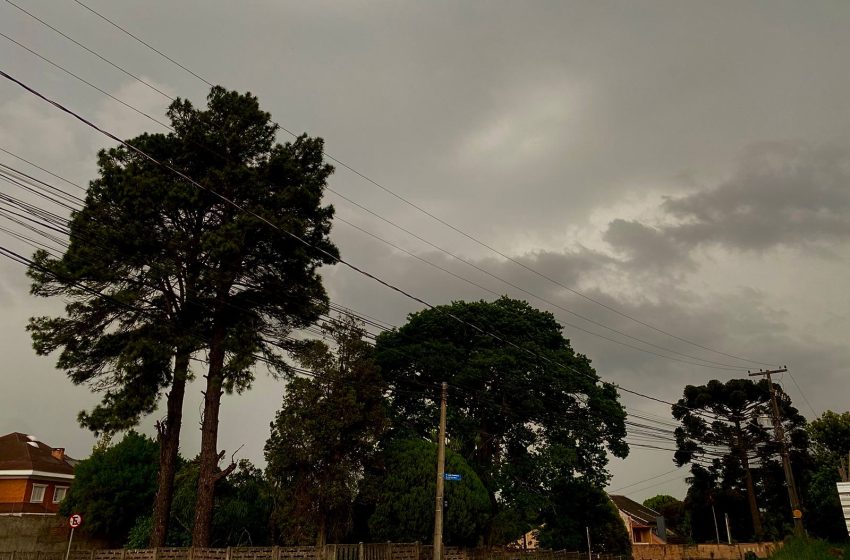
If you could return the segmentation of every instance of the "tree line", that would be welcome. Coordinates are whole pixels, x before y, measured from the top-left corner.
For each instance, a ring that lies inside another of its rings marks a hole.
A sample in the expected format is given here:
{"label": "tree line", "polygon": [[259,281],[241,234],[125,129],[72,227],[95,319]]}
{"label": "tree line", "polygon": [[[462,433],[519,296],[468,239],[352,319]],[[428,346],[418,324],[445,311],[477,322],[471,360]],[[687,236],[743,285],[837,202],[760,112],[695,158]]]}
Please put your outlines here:
{"label": "tree line", "polygon": [[[322,199],[333,168],[324,161],[322,140],[304,135],[283,144],[276,141],[277,127],[255,97],[213,86],[202,109],[178,98],[167,111],[172,133],[146,133],[97,154],[98,176],[89,183],[84,208],[71,214],[68,250],[58,256],[39,250],[28,271],[34,296],[63,299],[64,314],[32,318],[28,326],[37,354],[56,354],[58,366],[74,384],[85,384],[101,396],[99,404],[79,414],[79,423],[105,439],[124,432],[122,441],[101,446],[78,469],[76,482],[62,508],[87,512],[89,530],[114,543],[136,546],[313,543],[377,540],[430,542],[433,526],[434,465],[439,383],[449,382],[447,465],[463,479],[446,485],[446,543],[503,545],[538,527],[543,547],[582,549],[587,525],[600,551],[623,552],[630,546],[625,527],[604,492],[609,457],[626,458],[626,415],[615,386],[602,382],[587,357],[573,350],[553,315],[512,299],[450,303],[411,314],[405,324],[368,342],[363,324],[349,315],[332,316],[320,270],[340,261],[330,234],[335,210]],[[776,444],[760,420],[767,412],[769,394],[765,383],[744,379],[687,387],[672,413],[676,422],[674,464],[691,468],[687,498],[655,500],[678,532],[697,542],[714,540],[714,512],[729,513],[737,540],[781,537],[791,524]],[[780,411],[810,531],[843,537],[834,486],[838,462],[850,448],[846,416],[828,415],[808,424],[779,387]],[[262,471],[218,446],[219,417],[224,395],[249,391],[260,366],[281,381],[282,406],[271,422]],[[189,382],[199,377],[204,392],[198,456],[181,457],[182,410]],[[154,441],[130,430],[163,406]],[[301,329],[321,327],[323,339],[304,338]]]}
{"label": "tree line", "polygon": [[[323,160],[323,140],[304,135],[284,144],[276,142],[277,127],[254,96],[213,86],[202,109],[180,98],[169,106],[170,134],[146,133],[98,153],[96,178],[90,181],[82,210],[72,212],[68,249],[59,256],[39,250],[28,271],[34,296],[63,299],[64,314],[32,318],[28,326],[37,354],[56,354],[58,366],[74,384],[85,384],[101,396],[99,404],[79,414],[80,424],[103,437],[126,433],[122,441],[97,450],[82,465],[64,508],[94,509],[90,529],[115,542],[209,545],[236,541],[319,542],[363,537],[428,541],[432,519],[418,503],[432,493],[436,387],[444,380],[451,385],[448,466],[464,476],[461,482],[447,486],[447,543],[503,543],[533,526],[546,525],[543,540],[561,548],[581,546],[584,530],[562,522],[564,514],[594,511],[614,523],[617,517],[599,488],[607,479],[607,455],[626,457],[624,411],[613,386],[602,383],[586,357],[573,351],[553,316],[506,297],[493,302],[458,302],[413,314],[402,328],[379,335],[374,345],[365,342],[363,326],[350,317],[332,317],[319,269],[337,263],[340,255],[330,236],[334,209],[322,199],[332,167]],[[217,444],[222,396],[249,390],[259,365],[281,380],[283,405],[271,424],[264,472],[236,460]],[[198,457],[181,457],[182,411],[188,383],[199,376],[204,397]],[[257,520],[266,529],[222,534],[220,528],[234,516]],[[154,441],[129,431],[164,405]],[[111,500],[103,491],[111,478],[134,477]],[[321,324],[327,341],[303,338],[301,329]],[[563,498],[582,491],[584,501]]]}

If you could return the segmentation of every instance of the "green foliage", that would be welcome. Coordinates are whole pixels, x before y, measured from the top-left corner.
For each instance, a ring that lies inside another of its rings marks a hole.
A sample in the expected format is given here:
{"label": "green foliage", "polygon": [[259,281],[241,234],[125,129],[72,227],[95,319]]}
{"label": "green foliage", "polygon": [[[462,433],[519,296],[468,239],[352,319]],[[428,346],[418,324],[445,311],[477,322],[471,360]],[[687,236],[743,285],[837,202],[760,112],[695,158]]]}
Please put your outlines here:
{"label": "green foliage", "polygon": [[[401,420],[395,428],[428,438],[438,419],[436,388],[442,380],[449,383],[448,424],[453,449],[465,457],[480,477],[497,509],[487,537],[488,544],[500,544],[516,538],[535,523],[535,517],[546,505],[553,483],[579,475],[601,487],[607,480],[607,451],[620,458],[626,455],[624,416],[615,388],[601,383],[586,357],[573,351],[554,317],[523,302],[504,297],[494,302],[459,302],[412,314],[404,327],[379,335],[376,346],[377,358],[390,389],[392,413]],[[469,325],[483,325],[517,347],[495,339]],[[528,350],[544,357],[536,359]]]}
{"label": "green foliage", "polygon": [[846,463],[850,446],[850,412],[838,413],[827,411],[810,423],[807,428],[811,440],[815,466],[809,482],[805,497],[807,503],[817,507],[809,507],[805,521],[810,534],[836,542],[848,541],[848,535],[835,483],[840,481],[839,467]]}
{"label": "green foliage", "polygon": [[605,492],[580,480],[568,480],[556,484],[553,489],[552,506],[542,511],[543,524],[539,534],[540,545],[545,548],[572,550],[573,551],[586,549],[586,527],[590,529],[590,535],[593,552],[630,555],[631,549],[631,542],[626,528],[617,510]]}
{"label": "green foliage", "polygon": [[[61,296],[67,303],[64,317],[33,317],[29,326],[37,353],[45,355],[59,350],[58,364],[75,384],[86,384],[103,394],[100,405],[80,415],[80,423],[95,431],[124,430],[154,410],[161,394],[171,384],[174,353],[194,353],[209,346],[214,324],[226,331],[227,360],[224,387],[229,391],[249,388],[256,354],[264,354],[276,367],[287,369],[274,351],[291,329],[310,324],[326,306],[326,295],[316,269],[332,262],[337,250],[328,238],[334,208],[321,205],[323,187],[333,168],[323,163],[323,140],[304,135],[284,144],[275,143],[276,126],[254,96],[212,87],[205,110],[196,109],[188,100],[176,99],[167,111],[174,133],[143,134],[127,142],[208,187],[203,190],[123,144],[98,153],[98,177],[90,182],[84,208],[71,216],[69,249],[57,260],[44,251],[35,254],[36,265],[30,268],[33,294],[45,297]],[[273,225],[240,211],[211,191],[219,193],[246,210],[260,214]],[[309,248],[284,232],[297,235],[321,251]]]}
{"label": "green foliage", "polygon": [[351,510],[364,470],[374,454],[386,424],[380,373],[374,361],[374,348],[364,340],[365,330],[351,317],[344,316],[324,324],[323,331],[334,342],[334,349],[318,340],[306,346],[296,357],[303,366],[319,374],[313,378],[296,377],[290,378],[281,408],[271,426],[271,434],[266,444],[267,475],[278,492],[274,520],[284,542],[300,543],[324,542],[327,537],[336,542],[348,532],[351,526]]}
{"label": "green foliage", "polygon": [[810,479],[806,492],[807,514],[804,519],[809,534],[835,542],[843,542],[848,540],[848,533],[844,519],[844,515],[839,498],[836,485],[840,480],[837,463],[829,461],[819,461]]}
{"label": "green foliage", "polygon": [[834,560],[839,559],[850,560],[850,549],[844,548],[837,548],[822,540],[806,538],[789,538],[784,542],[782,547],[776,552],[770,556],[770,560]]}
{"label": "green foliage", "polygon": [[812,444],[812,450],[817,459],[840,459],[845,460],[850,452],[850,412],[836,413],[828,409],[818,418],[809,423],[807,428]]}
{"label": "green foliage", "polygon": [[[261,546],[271,544],[269,522],[272,506],[271,489],[265,480],[261,471],[244,459],[232,474],[222,483],[217,493],[213,519],[212,544],[217,547],[236,546]],[[191,546],[191,534],[197,491],[198,470],[197,461],[183,465],[175,478],[175,492],[166,544],[170,546]],[[150,515],[142,515],[136,521],[126,541],[126,548],[146,548],[148,544],[152,528]]]}
{"label": "green foliage", "polygon": [[670,495],[657,495],[647,499],[643,503],[644,506],[656,511],[660,513],[665,519],[667,529],[671,530],[681,537],[687,537],[690,533],[690,529],[688,517],[684,502]]}
{"label": "green foliage", "polygon": [[116,445],[97,450],[88,458],[80,462],[75,469],[75,480],[60,508],[61,515],[80,513],[85,520],[85,530],[92,535],[118,545],[123,544],[139,516],[150,513],[156,488],[156,479],[158,467],[158,445],[147,437],[130,430]]}
{"label": "green foliage", "polygon": [[[384,470],[376,482],[377,494],[374,512],[369,520],[370,536],[376,541],[413,542],[432,542],[434,529],[434,509],[436,461],[436,444],[422,439],[405,439],[390,442],[383,454]],[[446,472],[461,474],[461,481],[445,481],[444,494],[446,505],[444,521],[444,543],[454,546],[475,546],[479,543],[491,514],[490,499],[486,489],[476,474],[461,456],[447,449],[446,456]]]}
{"label": "green foliage", "polygon": [[[686,386],[682,397],[673,408],[673,416],[682,423],[676,430],[677,450],[673,459],[678,466],[693,462],[690,486],[685,502],[686,509],[690,512],[692,535],[696,542],[712,541],[715,537],[712,502],[718,515],[729,514],[732,522],[734,539],[741,541],[757,538],[753,514],[748,504],[747,474],[752,477],[754,493],[758,506],[764,513],[761,517],[765,538],[780,539],[789,532],[792,523],[778,445],[775,441],[772,427],[758,422],[770,415],[770,392],[767,380],[733,379],[725,382],[714,380],[703,386]],[[806,488],[811,466],[805,420],[779,385],[774,384],[782,424],[788,441],[791,461],[797,483],[800,488]],[[756,462],[760,468],[752,469],[749,464]]]}

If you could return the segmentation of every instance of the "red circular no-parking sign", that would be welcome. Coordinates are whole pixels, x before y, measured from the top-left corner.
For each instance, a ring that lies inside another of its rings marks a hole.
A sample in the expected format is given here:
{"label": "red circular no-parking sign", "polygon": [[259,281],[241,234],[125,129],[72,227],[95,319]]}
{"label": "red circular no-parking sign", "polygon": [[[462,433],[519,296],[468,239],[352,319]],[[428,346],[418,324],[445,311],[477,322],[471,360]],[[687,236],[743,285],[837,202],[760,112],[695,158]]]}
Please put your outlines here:
{"label": "red circular no-parking sign", "polygon": [[69,525],[71,528],[75,528],[79,527],[82,523],[83,520],[81,515],[75,513],[69,517]]}

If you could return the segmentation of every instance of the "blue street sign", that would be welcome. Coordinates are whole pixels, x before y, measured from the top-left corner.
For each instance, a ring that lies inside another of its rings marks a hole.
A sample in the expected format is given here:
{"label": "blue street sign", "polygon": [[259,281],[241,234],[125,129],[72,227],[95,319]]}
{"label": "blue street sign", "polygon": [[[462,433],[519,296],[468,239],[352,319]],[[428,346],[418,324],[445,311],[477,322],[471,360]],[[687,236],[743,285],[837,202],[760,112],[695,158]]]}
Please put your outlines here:
{"label": "blue street sign", "polygon": [[444,479],[447,481],[460,481],[462,478],[461,474],[448,473],[444,473]]}

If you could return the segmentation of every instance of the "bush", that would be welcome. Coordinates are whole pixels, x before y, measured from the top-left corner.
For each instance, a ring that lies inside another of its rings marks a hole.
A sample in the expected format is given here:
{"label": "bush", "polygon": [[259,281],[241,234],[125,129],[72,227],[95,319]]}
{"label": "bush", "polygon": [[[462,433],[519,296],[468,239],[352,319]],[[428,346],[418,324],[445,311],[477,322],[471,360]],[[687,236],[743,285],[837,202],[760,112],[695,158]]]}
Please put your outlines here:
{"label": "bush", "polygon": [[789,538],[779,550],[770,557],[771,560],[832,560],[841,559],[850,560],[850,550],[843,548],[837,548],[827,542],[818,539],[802,538]]}

